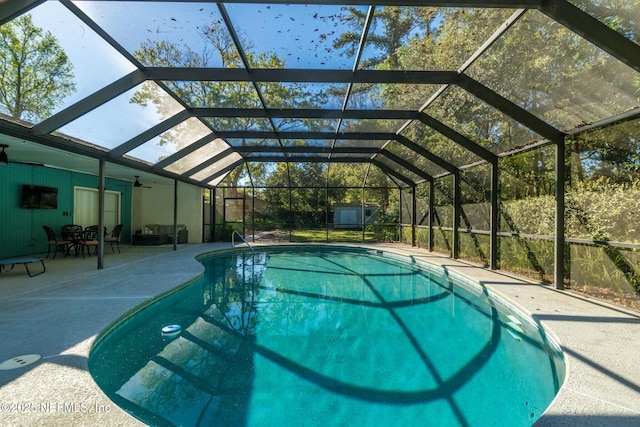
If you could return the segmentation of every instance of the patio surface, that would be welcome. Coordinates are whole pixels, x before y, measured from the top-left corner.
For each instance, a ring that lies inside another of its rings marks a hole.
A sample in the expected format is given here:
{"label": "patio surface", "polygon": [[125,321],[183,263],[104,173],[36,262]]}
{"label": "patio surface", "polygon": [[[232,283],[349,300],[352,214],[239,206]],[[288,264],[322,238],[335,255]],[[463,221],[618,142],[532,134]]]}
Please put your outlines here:
{"label": "patio surface", "polygon": [[[96,257],[45,259],[47,273],[29,278],[22,265],[16,265],[13,271],[0,273],[0,363],[25,364],[18,368],[0,370],[0,424],[4,426],[138,426],[143,425],[112,403],[97,386],[87,370],[87,357],[93,341],[100,332],[121,315],[146,300],[197,277],[204,269],[195,259],[195,255],[230,246],[227,244],[180,244],[175,252],[172,246],[143,247],[121,246],[122,254],[112,253],[110,248],[105,248],[104,269],[97,270]],[[583,297],[569,291],[560,291],[404,245],[363,245],[412,256],[437,264],[471,278],[507,299],[547,328],[564,350],[568,366],[568,376],[557,398],[535,426],[617,426],[640,426],[640,313]],[[34,363],[16,357],[35,353],[42,357]]]}

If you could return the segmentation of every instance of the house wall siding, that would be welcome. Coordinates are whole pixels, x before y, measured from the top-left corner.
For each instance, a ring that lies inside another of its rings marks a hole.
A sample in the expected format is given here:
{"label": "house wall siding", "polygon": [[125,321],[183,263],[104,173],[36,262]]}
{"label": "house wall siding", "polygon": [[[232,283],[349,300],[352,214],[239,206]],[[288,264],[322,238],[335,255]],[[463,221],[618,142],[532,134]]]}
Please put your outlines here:
{"label": "house wall siding", "polygon": [[[77,172],[41,166],[11,163],[7,165],[0,165],[0,234],[0,258],[32,255],[46,253],[47,249],[47,237],[41,225],[48,225],[58,232],[63,225],[73,223],[73,196],[74,186],[98,188],[98,177]],[[58,188],[58,209],[25,209],[20,207],[22,187],[26,184]],[[125,181],[105,179],[106,189],[122,192],[120,218],[125,227],[121,241],[125,242],[130,241],[131,207],[131,183]]]}

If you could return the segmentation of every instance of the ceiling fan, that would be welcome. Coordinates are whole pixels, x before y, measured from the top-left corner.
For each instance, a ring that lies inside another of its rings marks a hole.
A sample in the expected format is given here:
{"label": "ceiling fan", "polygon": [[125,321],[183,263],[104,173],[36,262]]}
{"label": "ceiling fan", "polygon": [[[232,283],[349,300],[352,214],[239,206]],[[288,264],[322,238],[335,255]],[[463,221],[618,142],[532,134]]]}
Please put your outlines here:
{"label": "ceiling fan", "polygon": [[134,188],[152,188],[152,187],[144,185],[139,181],[139,176],[135,176],[136,179],[133,185]]}

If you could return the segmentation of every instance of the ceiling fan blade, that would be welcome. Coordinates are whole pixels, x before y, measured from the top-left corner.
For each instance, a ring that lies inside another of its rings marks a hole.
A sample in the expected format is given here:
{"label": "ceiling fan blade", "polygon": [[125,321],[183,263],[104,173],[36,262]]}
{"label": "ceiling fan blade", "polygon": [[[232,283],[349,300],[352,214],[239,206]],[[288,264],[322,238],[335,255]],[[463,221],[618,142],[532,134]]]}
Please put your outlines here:
{"label": "ceiling fan blade", "polygon": [[139,176],[135,176],[136,180],[134,182],[133,187],[144,188],[152,188],[152,187],[144,185],[139,181]]}

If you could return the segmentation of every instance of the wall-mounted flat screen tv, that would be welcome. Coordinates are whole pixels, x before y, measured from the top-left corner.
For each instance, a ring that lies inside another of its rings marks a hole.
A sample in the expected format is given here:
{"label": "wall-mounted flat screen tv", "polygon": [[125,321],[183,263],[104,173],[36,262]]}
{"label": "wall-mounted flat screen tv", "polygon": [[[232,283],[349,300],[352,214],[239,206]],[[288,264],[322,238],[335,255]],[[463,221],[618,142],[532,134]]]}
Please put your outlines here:
{"label": "wall-mounted flat screen tv", "polygon": [[21,197],[21,207],[28,209],[57,209],[58,195],[58,189],[56,188],[30,185],[23,185]]}

